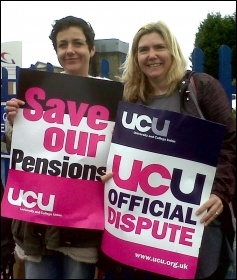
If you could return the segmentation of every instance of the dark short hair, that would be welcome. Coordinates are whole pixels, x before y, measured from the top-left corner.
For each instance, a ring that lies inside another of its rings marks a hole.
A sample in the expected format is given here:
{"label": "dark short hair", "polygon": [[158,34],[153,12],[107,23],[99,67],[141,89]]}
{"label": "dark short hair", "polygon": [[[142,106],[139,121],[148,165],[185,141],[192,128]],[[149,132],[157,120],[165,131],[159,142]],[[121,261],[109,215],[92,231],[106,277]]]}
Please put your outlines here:
{"label": "dark short hair", "polygon": [[56,19],[52,25],[53,28],[49,36],[49,37],[51,40],[55,51],[57,50],[57,46],[56,39],[58,32],[62,31],[69,28],[70,27],[74,26],[75,27],[80,27],[83,31],[84,35],[85,35],[89,50],[93,50],[92,49],[94,46],[94,40],[95,34],[93,29],[91,25],[83,19],[72,16],[68,16],[57,20]]}

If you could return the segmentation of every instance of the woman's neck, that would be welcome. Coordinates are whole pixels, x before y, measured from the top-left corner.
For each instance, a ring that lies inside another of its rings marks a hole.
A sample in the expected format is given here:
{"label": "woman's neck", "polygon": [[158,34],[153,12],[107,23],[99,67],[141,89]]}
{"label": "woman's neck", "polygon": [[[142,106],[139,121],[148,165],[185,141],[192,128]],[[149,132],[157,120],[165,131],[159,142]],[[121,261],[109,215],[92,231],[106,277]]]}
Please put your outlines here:
{"label": "woman's neck", "polygon": [[168,89],[167,84],[164,82],[158,82],[157,80],[155,81],[150,81],[151,85],[153,89],[152,93],[155,95],[163,95],[167,93]]}
{"label": "woman's neck", "polygon": [[88,72],[81,72],[69,71],[65,70],[65,73],[71,75],[85,77],[89,77],[89,76]]}

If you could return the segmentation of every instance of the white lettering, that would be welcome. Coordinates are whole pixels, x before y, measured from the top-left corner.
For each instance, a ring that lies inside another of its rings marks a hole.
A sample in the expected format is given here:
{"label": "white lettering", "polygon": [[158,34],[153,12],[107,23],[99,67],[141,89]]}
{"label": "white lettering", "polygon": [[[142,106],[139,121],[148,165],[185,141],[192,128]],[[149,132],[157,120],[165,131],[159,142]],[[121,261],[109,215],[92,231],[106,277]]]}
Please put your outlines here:
{"label": "white lettering", "polygon": [[164,123],[163,128],[160,130],[157,129],[158,122],[158,118],[155,117],[151,119],[149,116],[143,115],[137,116],[139,115],[135,113],[132,115],[132,119],[130,116],[129,119],[131,120],[129,124],[127,120],[128,116],[128,112],[124,111],[123,113],[122,120],[122,124],[125,128],[133,130],[137,129],[140,132],[148,132],[150,129],[156,135],[167,137],[170,122],[169,120],[165,120]]}
{"label": "white lettering", "polygon": [[[9,188],[8,196],[8,200],[10,204],[18,206],[22,206],[23,205],[27,208],[32,208],[36,206],[37,205],[41,210],[48,211],[53,211],[55,196],[56,195],[50,195],[49,198],[48,203],[47,205],[43,205],[43,194],[45,197],[45,194],[41,193],[36,194],[36,193],[32,191],[28,191],[24,192],[24,190],[20,190],[17,199],[13,199],[13,196],[14,188]],[[29,197],[31,201],[32,199],[35,201],[29,202],[28,199]]]}

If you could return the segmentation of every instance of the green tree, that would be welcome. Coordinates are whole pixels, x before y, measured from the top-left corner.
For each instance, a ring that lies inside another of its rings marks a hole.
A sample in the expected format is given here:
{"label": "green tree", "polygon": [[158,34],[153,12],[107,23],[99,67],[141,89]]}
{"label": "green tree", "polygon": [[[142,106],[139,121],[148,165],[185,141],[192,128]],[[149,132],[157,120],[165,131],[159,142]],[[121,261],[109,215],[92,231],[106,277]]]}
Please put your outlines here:
{"label": "green tree", "polygon": [[236,109],[232,109],[232,114],[234,119],[236,120]]}
{"label": "green tree", "polygon": [[204,53],[204,72],[209,74],[213,76],[218,79],[219,77],[219,49],[221,45],[226,45],[231,48],[232,54],[232,73],[233,79],[236,78],[236,12],[234,12],[233,15],[230,15],[222,17],[220,13],[212,14],[214,13],[208,13],[206,19],[201,22],[196,35],[195,42],[195,46],[201,49]]}

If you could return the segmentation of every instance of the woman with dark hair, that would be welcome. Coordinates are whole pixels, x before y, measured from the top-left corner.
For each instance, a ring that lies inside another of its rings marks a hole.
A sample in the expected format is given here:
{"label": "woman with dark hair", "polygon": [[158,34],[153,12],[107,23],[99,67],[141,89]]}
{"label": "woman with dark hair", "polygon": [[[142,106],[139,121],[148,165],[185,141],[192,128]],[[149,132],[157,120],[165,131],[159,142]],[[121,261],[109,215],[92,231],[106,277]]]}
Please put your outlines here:
{"label": "woman with dark hair", "polygon": [[[15,252],[20,259],[25,260],[25,279],[94,279],[96,264],[98,257],[98,249],[101,243],[102,231],[98,230],[60,227],[37,224],[18,220],[14,220],[12,226],[12,230],[16,245]],[[63,68],[65,74],[73,75],[92,78],[89,74],[89,63],[95,52],[94,38],[95,34],[90,24],[83,19],[71,16],[68,16],[55,21],[54,25],[49,37],[51,40],[60,64]],[[7,142],[11,142],[11,128],[19,107],[25,102],[14,98],[6,102],[7,119],[8,119],[6,132]]]}

